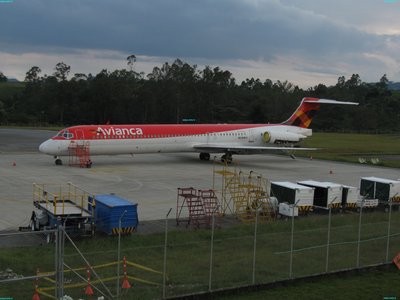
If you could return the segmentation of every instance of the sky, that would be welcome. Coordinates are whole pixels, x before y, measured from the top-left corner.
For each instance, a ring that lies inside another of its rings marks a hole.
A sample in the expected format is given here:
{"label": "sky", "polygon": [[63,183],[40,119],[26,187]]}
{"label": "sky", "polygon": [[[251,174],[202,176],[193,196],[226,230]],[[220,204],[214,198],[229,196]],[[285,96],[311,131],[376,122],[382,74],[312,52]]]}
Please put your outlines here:
{"label": "sky", "polygon": [[153,68],[167,62],[171,63],[178,58],[201,69],[206,66],[223,68],[232,72],[238,83],[247,78],[253,78],[288,81],[306,89],[321,83],[333,86],[341,75],[350,78],[352,74],[359,74],[364,82],[377,82],[385,73],[390,81],[400,81],[400,0],[179,0],[0,0],[0,69],[7,77],[24,80],[26,72],[33,66],[41,67],[42,74],[53,74],[56,63],[63,62],[71,66],[71,75],[77,73],[96,74],[103,69],[113,70],[127,68],[127,56],[134,54],[137,58],[133,68],[137,72],[150,73]]}

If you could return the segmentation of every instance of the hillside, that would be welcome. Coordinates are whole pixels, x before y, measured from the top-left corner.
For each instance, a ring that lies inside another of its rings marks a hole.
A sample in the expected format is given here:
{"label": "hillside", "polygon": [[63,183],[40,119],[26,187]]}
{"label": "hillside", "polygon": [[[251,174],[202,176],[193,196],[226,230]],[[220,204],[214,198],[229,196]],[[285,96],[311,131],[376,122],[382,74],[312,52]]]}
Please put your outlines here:
{"label": "hillside", "polygon": [[25,83],[19,82],[0,82],[0,101],[10,97],[18,93],[22,92],[25,86]]}

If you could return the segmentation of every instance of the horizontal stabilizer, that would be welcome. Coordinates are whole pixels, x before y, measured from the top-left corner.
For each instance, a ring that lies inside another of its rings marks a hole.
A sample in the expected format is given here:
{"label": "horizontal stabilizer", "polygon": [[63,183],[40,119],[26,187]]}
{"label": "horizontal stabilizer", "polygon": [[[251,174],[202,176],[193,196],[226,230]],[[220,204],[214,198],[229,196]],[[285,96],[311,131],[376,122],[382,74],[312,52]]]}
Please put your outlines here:
{"label": "horizontal stabilizer", "polygon": [[305,103],[310,103],[317,104],[321,103],[322,104],[335,104],[352,105],[358,105],[359,103],[354,102],[350,102],[340,101],[328,99],[319,99],[317,100],[304,100]]}

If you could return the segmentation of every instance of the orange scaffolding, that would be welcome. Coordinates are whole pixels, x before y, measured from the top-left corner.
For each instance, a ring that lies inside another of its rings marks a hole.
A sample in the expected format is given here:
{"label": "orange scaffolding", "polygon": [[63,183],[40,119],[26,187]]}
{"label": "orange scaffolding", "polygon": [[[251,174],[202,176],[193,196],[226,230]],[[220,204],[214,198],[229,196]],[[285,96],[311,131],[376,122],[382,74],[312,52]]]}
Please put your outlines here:
{"label": "orange scaffolding", "polygon": [[75,141],[71,141],[71,142],[68,148],[69,160],[69,166],[77,166],[83,168],[83,167],[90,168],[92,164],[90,157],[90,151],[89,142],[85,142],[81,144],[76,143]]}

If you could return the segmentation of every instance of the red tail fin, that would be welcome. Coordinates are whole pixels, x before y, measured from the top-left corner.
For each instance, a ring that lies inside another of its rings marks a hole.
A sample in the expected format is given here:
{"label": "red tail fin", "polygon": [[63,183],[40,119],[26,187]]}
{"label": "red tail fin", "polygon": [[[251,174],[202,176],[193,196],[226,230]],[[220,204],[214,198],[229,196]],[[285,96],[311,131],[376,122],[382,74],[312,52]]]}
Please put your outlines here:
{"label": "red tail fin", "polygon": [[309,127],[311,123],[313,118],[320,107],[320,103],[318,102],[319,98],[314,98],[306,97],[302,99],[302,100],[299,107],[297,109],[292,115],[289,119],[282,123],[284,125],[289,125],[296,126],[304,128],[308,128]]}
{"label": "red tail fin", "polygon": [[311,123],[313,118],[318,110],[319,110],[320,104],[330,104],[353,105],[359,105],[355,102],[346,102],[334,100],[305,97],[302,100],[300,105],[290,118],[286,121],[281,124],[285,125],[289,125],[307,128],[309,127]]}

